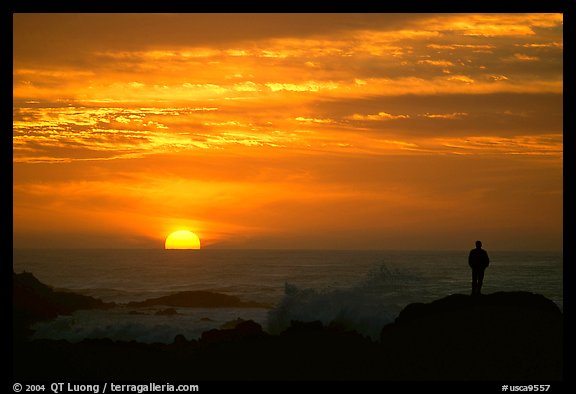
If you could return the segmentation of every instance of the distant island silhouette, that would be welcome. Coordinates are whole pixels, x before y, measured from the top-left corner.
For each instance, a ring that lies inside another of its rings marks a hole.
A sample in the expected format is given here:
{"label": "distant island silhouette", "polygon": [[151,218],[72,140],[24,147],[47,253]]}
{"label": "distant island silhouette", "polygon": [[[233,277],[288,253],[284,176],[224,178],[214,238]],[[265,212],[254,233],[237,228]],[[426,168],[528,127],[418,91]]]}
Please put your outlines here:
{"label": "distant island silhouette", "polygon": [[[33,322],[48,320],[81,309],[110,308],[115,305],[94,298],[66,292],[56,291],[39,281],[30,273],[13,273],[13,377],[15,381],[92,379],[139,380],[159,379],[204,381],[210,380],[394,380],[535,381],[557,381],[563,379],[563,314],[554,302],[541,295],[527,292],[499,292],[478,297],[458,294],[450,295],[430,303],[413,303],[404,308],[394,322],[383,327],[379,340],[374,340],[334,323],[325,325],[320,322],[294,322],[278,335],[267,334],[256,322],[238,320],[228,328],[214,329],[203,333],[199,340],[188,340],[181,335],[175,336],[173,344],[147,344],[106,339],[86,339],[78,343],[71,343],[64,340],[30,339]],[[171,305],[189,301],[201,292],[185,292],[146,301],[142,305]],[[243,304],[241,300],[214,295],[205,298]],[[170,315],[175,312],[169,308],[162,312]]]}
{"label": "distant island silhouette", "polygon": [[174,294],[145,300],[138,302],[129,302],[126,306],[133,307],[168,306],[179,307],[197,307],[210,308],[225,307],[248,308],[270,308],[271,305],[262,303],[241,301],[238,297],[207,291],[184,291]]}

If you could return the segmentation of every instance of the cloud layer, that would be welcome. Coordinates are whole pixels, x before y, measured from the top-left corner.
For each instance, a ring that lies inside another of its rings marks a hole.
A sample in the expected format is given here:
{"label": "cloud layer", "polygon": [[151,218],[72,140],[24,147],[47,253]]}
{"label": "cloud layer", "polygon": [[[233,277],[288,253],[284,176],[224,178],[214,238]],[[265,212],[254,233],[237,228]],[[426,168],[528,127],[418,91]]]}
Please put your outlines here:
{"label": "cloud layer", "polygon": [[[562,146],[563,32],[561,14],[164,14],[18,14],[14,16],[14,148],[15,242],[24,245],[38,238],[49,244],[47,230],[65,244],[66,234],[80,230],[87,233],[85,246],[98,234],[120,238],[129,232],[151,245],[176,226],[190,226],[212,245],[256,247],[337,247],[388,248],[453,247],[478,233],[494,235],[497,247],[514,248],[532,245],[542,249],[562,246]],[[498,221],[484,220],[477,207],[489,215],[498,215]],[[464,228],[475,215],[476,228]]]}

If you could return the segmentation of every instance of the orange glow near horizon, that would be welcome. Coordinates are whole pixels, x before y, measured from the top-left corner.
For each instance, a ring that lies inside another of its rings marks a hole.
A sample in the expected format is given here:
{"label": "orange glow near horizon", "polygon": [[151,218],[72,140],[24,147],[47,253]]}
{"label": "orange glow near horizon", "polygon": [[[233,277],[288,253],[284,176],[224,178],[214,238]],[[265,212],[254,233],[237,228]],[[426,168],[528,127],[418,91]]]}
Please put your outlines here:
{"label": "orange glow near horizon", "polygon": [[72,238],[79,247],[155,247],[174,226],[185,226],[201,233],[204,248],[234,248],[457,249],[480,237],[500,249],[558,249],[562,248],[563,86],[563,17],[556,14],[14,14],[13,79],[14,246],[66,246]]}

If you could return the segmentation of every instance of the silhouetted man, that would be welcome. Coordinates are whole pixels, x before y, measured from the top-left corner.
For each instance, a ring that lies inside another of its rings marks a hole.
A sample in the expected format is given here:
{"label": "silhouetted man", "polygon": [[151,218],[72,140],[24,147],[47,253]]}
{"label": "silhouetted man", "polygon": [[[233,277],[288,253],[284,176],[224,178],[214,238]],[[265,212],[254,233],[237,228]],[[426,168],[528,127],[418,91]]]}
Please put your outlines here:
{"label": "silhouetted man", "polygon": [[472,295],[480,295],[484,276],[484,270],[488,267],[489,263],[489,258],[487,253],[482,247],[482,241],[475,241],[476,248],[470,251],[469,256],[468,263],[472,270]]}

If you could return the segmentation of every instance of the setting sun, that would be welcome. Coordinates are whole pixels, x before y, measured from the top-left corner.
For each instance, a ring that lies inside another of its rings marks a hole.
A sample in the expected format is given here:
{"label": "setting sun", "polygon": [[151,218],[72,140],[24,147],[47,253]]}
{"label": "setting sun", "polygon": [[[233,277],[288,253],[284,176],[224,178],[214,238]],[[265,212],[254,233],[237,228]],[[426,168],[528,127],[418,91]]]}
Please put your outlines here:
{"label": "setting sun", "polygon": [[172,233],[166,238],[165,245],[165,249],[200,249],[200,240],[198,236],[192,232],[185,230],[181,230]]}

